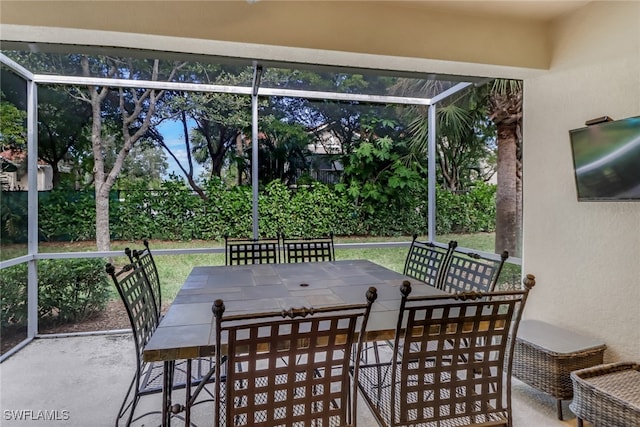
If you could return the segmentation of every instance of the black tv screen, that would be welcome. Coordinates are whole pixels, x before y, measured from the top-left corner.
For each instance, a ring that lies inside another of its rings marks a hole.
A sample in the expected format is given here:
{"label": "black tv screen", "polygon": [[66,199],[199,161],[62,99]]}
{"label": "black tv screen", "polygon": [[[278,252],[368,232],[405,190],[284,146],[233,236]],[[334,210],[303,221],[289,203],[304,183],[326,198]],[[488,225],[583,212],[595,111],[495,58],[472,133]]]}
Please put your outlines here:
{"label": "black tv screen", "polygon": [[570,131],[570,136],[573,159],[578,201],[613,201],[640,200],[640,116],[620,120],[601,123]]}

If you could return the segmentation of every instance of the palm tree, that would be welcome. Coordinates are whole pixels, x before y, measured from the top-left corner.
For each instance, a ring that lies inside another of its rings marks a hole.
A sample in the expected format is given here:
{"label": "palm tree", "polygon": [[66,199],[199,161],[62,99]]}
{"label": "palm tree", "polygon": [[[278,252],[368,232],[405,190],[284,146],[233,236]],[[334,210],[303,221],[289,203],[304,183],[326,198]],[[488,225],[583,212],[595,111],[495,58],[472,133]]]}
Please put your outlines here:
{"label": "palm tree", "polygon": [[488,102],[489,108],[489,119],[496,125],[497,135],[498,156],[497,163],[496,226],[495,248],[496,252],[509,251],[510,255],[518,256],[520,252],[521,233],[522,181],[521,147],[522,135],[522,122],[523,112],[522,108],[523,90],[522,81],[497,79],[491,83]]}
{"label": "palm tree", "polygon": [[[487,160],[490,156],[487,142],[492,135],[486,128],[486,90],[482,88],[471,88],[460,92],[438,104],[437,113],[437,128],[436,161],[439,172],[438,182],[449,191],[459,191],[469,187],[474,179],[488,179],[484,172],[483,160]],[[405,107],[404,117],[408,120],[409,142],[410,153],[405,159],[406,163],[417,162],[426,164],[428,137],[428,109],[422,105]],[[405,79],[399,79],[398,83],[391,88],[393,94],[403,95],[419,93],[431,97],[446,89],[440,81],[415,82]]]}
{"label": "palm tree", "polygon": [[[437,135],[438,164],[441,170],[443,182],[449,189],[454,189],[458,181],[450,179],[456,176],[453,172],[472,167],[471,157],[477,160],[486,153],[481,150],[486,146],[486,140],[477,136],[484,131],[477,132],[473,127],[483,123],[488,118],[496,127],[497,161],[496,227],[495,252],[500,253],[506,250],[513,256],[518,256],[520,252],[522,183],[521,179],[522,101],[522,81],[497,79],[486,85],[458,93],[455,97],[446,100],[437,110],[438,124]],[[419,106],[408,108],[408,115],[413,118],[409,126],[414,157],[414,162],[426,154],[427,128],[426,108]],[[392,89],[398,95],[417,92],[429,95],[436,93],[440,88],[437,82],[428,82],[422,87],[417,87],[410,81],[401,79]],[[461,157],[461,153],[465,153],[466,157]],[[458,160],[449,162],[449,158]],[[457,168],[451,167],[457,163]]]}

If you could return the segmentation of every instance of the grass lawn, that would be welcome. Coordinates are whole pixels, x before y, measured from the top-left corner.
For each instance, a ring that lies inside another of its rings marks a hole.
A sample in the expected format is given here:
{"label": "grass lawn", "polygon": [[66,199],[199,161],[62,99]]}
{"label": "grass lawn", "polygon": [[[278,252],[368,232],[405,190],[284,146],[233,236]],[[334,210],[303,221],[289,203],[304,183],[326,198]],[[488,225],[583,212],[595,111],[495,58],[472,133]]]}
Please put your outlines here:
{"label": "grass lawn", "polygon": [[[199,265],[224,265],[224,253],[191,254],[179,255],[164,255],[158,250],[169,249],[224,248],[224,241],[193,241],[185,242],[163,241],[150,241],[150,249],[155,252],[155,258],[162,286],[162,298],[165,309],[171,303],[193,267]],[[367,259],[396,271],[402,272],[411,236],[388,238],[379,237],[373,238],[336,238],[335,243],[392,242],[407,242],[407,246],[397,247],[354,249],[336,248],[336,259]],[[57,333],[117,329],[125,329],[129,327],[128,320],[116,290],[109,279],[111,286],[111,299],[105,310],[90,318],[74,324],[49,325],[41,324],[39,331],[43,333]],[[486,252],[493,252],[495,237],[493,233],[479,233],[466,235],[439,235],[438,242],[446,242],[457,239],[459,246]],[[95,242],[48,242],[39,244],[40,253],[89,252],[95,251]],[[511,288],[520,284],[520,265],[505,264],[498,286],[502,288]],[[3,330],[3,339],[1,343],[0,354],[25,338],[26,328],[11,332]],[[1,245],[2,259],[9,259],[26,254],[26,245]],[[111,249],[115,251],[124,251],[125,247],[142,248],[142,242],[120,241],[113,241]],[[123,255],[112,260],[118,267],[126,264],[129,260]]]}
{"label": "grass lawn", "polygon": [[[163,300],[170,302],[175,296],[192,268],[197,265],[224,265],[224,254],[199,254],[160,256],[156,256],[156,262],[163,287]],[[343,249],[336,249],[336,259],[340,260],[349,259],[367,259],[398,272],[402,272],[408,247],[392,247],[390,248]],[[445,235],[440,237],[438,241],[445,242],[452,240],[457,240],[460,246],[477,249],[481,251],[492,252],[495,238],[494,233],[478,233],[466,235]],[[225,242],[150,242],[151,249],[188,248],[207,247],[223,247]],[[334,243],[339,243],[399,241],[411,242],[411,236],[390,238],[336,238]],[[505,265],[505,269],[501,277],[510,284],[520,279],[520,266],[514,265]],[[127,246],[136,247],[130,243],[117,242],[112,245],[114,250],[123,249]],[[126,263],[124,256],[121,262]]]}
{"label": "grass lawn", "polygon": [[[164,301],[168,302],[172,301],[192,268],[198,265],[224,265],[224,253],[210,254],[193,254],[164,256],[157,253],[155,257],[162,286],[162,296]],[[336,249],[336,259],[368,259],[393,270],[401,272],[404,267],[404,263],[407,252],[407,247],[392,247],[390,248],[343,249]],[[438,237],[438,241],[445,242],[452,240],[457,240],[460,246],[493,253],[494,241],[495,237],[494,233],[469,234],[443,235]],[[162,249],[184,249],[210,247],[224,247],[224,241],[150,241],[151,251]],[[44,253],[59,252],[82,252],[95,250],[95,242],[49,242],[40,244],[40,252]],[[386,242],[411,241],[411,236],[399,237],[375,237],[335,238],[336,243]],[[520,273],[520,267],[516,265],[505,265],[505,269],[501,276],[503,281],[508,281],[511,285],[515,281],[519,281]],[[143,247],[141,242],[113,241],[111,250],[120,251],[127,247],[134,249]],[[23,249],[3,246],[3,259],[11,258],[11,254],[18,256]],[[122,265],[128,262],[127,257],[123,256],[113,260],[116,265]],[[113,299],[118,297],[114,287],[113,292]]]}

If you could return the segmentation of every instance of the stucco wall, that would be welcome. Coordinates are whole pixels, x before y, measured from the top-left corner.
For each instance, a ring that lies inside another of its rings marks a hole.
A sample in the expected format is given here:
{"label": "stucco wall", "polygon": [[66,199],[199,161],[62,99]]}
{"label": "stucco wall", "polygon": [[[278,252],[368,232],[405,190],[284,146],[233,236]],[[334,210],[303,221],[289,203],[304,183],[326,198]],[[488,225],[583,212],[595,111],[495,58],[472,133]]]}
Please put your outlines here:
{"label": "stucco wall", "polygon": [[577,202],[568,130],[584,126],[585,120],[606,115],[616,119],[640,115],[640,2],[606,3],[592,4],[556,23],[552,66],[547,74],[525,80],[524,167],[524,224],[523,270],[536,274],[538,286],[531,294],[525,317],[543,319],[604,340],[610,348],[605,354],[607,360],[631,359],[640,361],[640,202]]}

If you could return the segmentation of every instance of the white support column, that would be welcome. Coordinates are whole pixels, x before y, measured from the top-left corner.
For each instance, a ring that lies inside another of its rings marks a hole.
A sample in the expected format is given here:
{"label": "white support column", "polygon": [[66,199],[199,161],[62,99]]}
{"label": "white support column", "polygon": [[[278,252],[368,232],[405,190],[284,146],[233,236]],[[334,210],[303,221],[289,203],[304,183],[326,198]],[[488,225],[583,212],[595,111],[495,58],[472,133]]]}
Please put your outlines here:
{"label": "white support column", "polygon": [[428,107],[428,242],[435,242],[436,232],[436,107],[434,103]]}
{"label": "white support column", "polygon": [[38,331],[38,286],[37,263],[35,256],[38,252],[38,178],[37,174],[38,160],[37,119],[37,86],[33,80],[27,80],[26,84],[27,88],[27,143],[28,163],[27,167],[28,173],[28,254],[31,258],[28,262],[27,293],[28,313],[27,338],[34,338]]}
{"label": "white support column", "polygon": [[252,163],[251,161],[252,169],[252,187],[253,201],[252,205],[253,209],[253,238],[257,239],[259,236],[258,197],[258,131],[258,92],[262,71],[262,66],[254,64],[254,73],[252,95],[251,102],[252,100]]}

